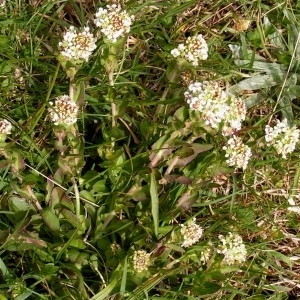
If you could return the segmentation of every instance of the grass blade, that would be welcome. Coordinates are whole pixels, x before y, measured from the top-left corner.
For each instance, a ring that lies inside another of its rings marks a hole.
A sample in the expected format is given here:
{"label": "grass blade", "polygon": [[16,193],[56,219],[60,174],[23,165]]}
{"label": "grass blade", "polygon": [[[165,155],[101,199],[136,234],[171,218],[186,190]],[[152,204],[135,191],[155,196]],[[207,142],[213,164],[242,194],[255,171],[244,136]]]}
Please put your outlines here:
{"label": "grass blade", "polygon": [[154,172],[152,172],[151,175],[150,191],[151,199],[151,211],[153,219],[154,230],[156,237],[158,234],[159,214],[159,202],[157,190],[157,186]]}

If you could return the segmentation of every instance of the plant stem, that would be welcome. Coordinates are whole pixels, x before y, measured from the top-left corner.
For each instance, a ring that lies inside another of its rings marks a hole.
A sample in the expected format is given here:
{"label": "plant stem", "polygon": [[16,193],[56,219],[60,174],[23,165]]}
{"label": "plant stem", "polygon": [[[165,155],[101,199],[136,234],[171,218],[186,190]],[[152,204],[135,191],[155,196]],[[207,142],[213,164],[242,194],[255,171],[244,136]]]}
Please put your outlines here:
{"label": "plant stem", "polygon": [[75,200],[75,210],[76,216],[80,216],[80,196],[78,187],[75,177],[72,177],[72,183],[74,188]]}
{"label": "plant stem", "polygon": [[[116,121],[117,109],[116,105],[113,101],[115,100],[113,99],[109,99],[113,102],[111,103],[112,119],[112,127],[116,127]],[[113,87],[114,86],[113,69],[109,69],[111,70],[108,73],[109,83],[110,87]]]}

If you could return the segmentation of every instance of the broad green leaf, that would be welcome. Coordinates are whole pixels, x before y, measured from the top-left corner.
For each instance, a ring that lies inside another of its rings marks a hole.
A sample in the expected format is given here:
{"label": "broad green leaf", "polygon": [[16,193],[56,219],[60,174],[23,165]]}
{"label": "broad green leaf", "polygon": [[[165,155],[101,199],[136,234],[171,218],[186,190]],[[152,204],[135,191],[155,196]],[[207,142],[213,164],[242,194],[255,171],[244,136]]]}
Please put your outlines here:
{"label": "broad green leaf", "polygon": [[63,209],[59,212],[65,217],[67,221],[75,227],[75,228],[83,230],[84,228],[84,224],[83,220],[70,211],[66,209]]}
{"label": "broad green leaf", "polygon": [[261,93],[254,93],[250,95],[244,99],[245,104],[247,109],[249,109],[259,104],[260,102],[265,101],[265,96],[260,94]]}
{"label": "broad green leaf", "polygon": [[85,242],[79,239],[75,239],[70,242],[70,246],[71,246],[78,249],[84,249],[86,248],[86,244],[84,243]]}
{"label": "broad green leaf", "polygon": [[60,205],[65,207],[72,211],[74,211],[74,205],[72,201],[65,191],[62,188],[58,187],[54,187],[51,192],[51,199],[50,203],[51,207],[56,208],[60,206]]}
{"label": "broad green leaf", "polygon": [[54,232],[60,232],[60,223],[58,218],[55,214],[53,210],[49,207],[44,209],[43,209],[40,213],[45,223],[50,230]]}
{"label": "broad green leaf", "polygon": [[[5,279],[10,277],[10,275],[9,271],[6,266],[3,260],[0,258],[0,268],[3,278]],[[1,297],[0,299],[1,300]]]}
{"label": "broad green leaf", "polygon": [[[259,61],[254,61],[252,66],[251,69],[257,71],[268,74],[272,74],[280,76],[286,74],[287,68],[286,66],[282,64],[265,62]],[[235,64],[238,66],[243,67],[243,66],[247,66],[252,62],[249,60],[235,60]]]}
{"label": "broad green leaf", "polygon": [[98,202],[97,201],[90,192],[86,190],[82,190],[81,192],[80,190],[80,195],[81,197],[94,203]]}
{"label": "broad green leaf", "polygon": [[[102,179],[104,180],[98,180],[93,186],[93,190],[97,193],[103,193],[108,192],[108,189],[106,185],[106,179]],[[83,196],[84,198],[89,200],[91,201],[90,199]]]}
{"label": "broad green leaf", "polygon": [[221,286],[218,284],[214,282],[206,282],[201,286],[194,286],[194,290],[198,296],[203,295],[210,295],[215,293],[221,289]]}
{"label": "broad green leaf", "polygon": [[10,211],[15,212],[15,219],[20,221],[21,220],[24,218],[27,213],[27,212],[29,209],[29,205],[27,201],[23,198],[22,198],[15,196],[13,196],[8,199],[8,204]]}
{"label": "broad green leaf", "polygon": [[200,153],[208,151],[213,148],[213,145],[211,144],[207,144],[193,143],[191,146],[191,148],[185,148],[181,149],[178,151],[176,151],[180,157],[177,161],[175,165],[177,167],[183,167],[185,166],[195,159],[198,155]]}
{"label": "broad green leaf", "polygon": [[279,73],[275,75],[257,75],[247,79],[241,81],[237,84],[232,86],[228,89],[230,93],[235,94],[237,94],[243,91],[248,90],[257,90],[265,88],[268,88],[281,84],[284,79],[285,75],[284,73]]}
{"label": "broad green leaf", "polygon": [[3,244],[3,249],[10,251],[33,250],[31,249],[47,247],[47,244],[42,240],[35,238],[34,238],[27,234],[15,234],[10,236],[8,240]]}

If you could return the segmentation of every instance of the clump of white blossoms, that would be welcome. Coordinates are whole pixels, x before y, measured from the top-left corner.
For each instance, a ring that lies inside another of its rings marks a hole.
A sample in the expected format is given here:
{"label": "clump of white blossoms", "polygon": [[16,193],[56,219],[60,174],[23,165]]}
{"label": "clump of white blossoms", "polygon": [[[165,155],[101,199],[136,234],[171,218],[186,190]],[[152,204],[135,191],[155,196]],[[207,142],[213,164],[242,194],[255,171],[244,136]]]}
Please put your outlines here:
{"label": "clump of white blossoms", "polygon": [[199,35],[191,37],[188,37],[185,43],[184,44],[182,43],[178,45],[178,47],[172,50],[171,53],[175,58],[178,57],[183,58],[190,62],[193,66],[198,66],[200,60],[206,60],[208,56],[208,45],[200,33]]}
{"label": "clump of white blossoms", "polygon": [[202,227],[201,227],[195,223],[196,219],[195,218],[191,221],[187,222],[187,224],[181,224],[181,228],[180,232],[184,241],[183,242],[181,246],[184,247],[189,247],[194,244],[198,242],[202,236],[203,232],[203,231]]}
{"label": "clump of white blossoms", "polygon": [[1,119],[0,122],[0,134],[11,134],[12,126],[12,125],[9,121],[5,119]]}
{"label": "clump of white blossoms", "polygon": [[81,32],[77,32],[74,26],[70,26],[69,30],[64,34],[62,42],[59,42],[59,46],[62,50],[61,49],[61,54],[66,60],[83,61],[87,61],[92,53],[96,48],[96,40],[90,32],[89,27],[84,27]]}
{"label": "clump of white blossoms", "polygon": [[246,169],[247,166],[250,158],[252,154],[251,150],[248,146],[243,143],[241,138],[236,136],[232,136],[227,142],[227,145],[222,148],[226,151],[225,157],[227,158],[226,163],[230,166],[236,166],[237,168],[241,168]]}
{"label": "clump of white blossoms", "polygon": [[296,143],[298,142],[299,138],[299,129],[296,128],[296,126],[290,127],[288,126],[287,119],[283,119],[283,121],[281,121],[277,120],[277,122],[276,126],[272,127],[271,128],[268,124],[265,128],[265,139],[267,143],[267,146],[273,146],[279,155],[280,153],[285,160],[287,158],[287,154],[293,152],[295,149]]}
{"label": "clump of white blossoms", "polygon": [[223,126],[222,132],[224,136],[233,134],[235,130],[241,129],[242,122],[246,116],[246,107],[243,100],[227,94],[220,86],[217,82],[211,82],[206,81],[202,82],[195,82],[189,85],[188,90],[184,94],[186,100],[192,110],[196,110],[201,113],[201,117],[205,120],[205,124],[210,126],[216,130],[222,122]]}
{"label": "clump of white blossoms", "polygon": [[102,8],[99,8],[95,16],[94,21],[97,27],[101,28],[100,30],[112,43],[116,42],[118,38],[122,37],[130,31],[130,27],[134,18],[135,17],[129,15],[125,10],[122,11],[120,6],[116,4],[108,5],[107,4],[106,9]]}
{"label": "clump of white blossoms", "polygon": [[54,125],[65,125],[69,126],[75,124],[77,120],[78,108],[77,104],[73,101],[71,99],[68,95],[64,95],[57,97],[54,104],[53,105],[53,101],[48,103],[53,107],[49,108],[49,116]]}
{"label": "clump of white blossoms", "polygon": [[150,264],[150,253],[148,253],[144,250],[138,250],[134,252],[133,257],[133,267],[136,272],[138,272],[147,271]]}
{"label": "clump of white blossoms", "polygon": [[224,255],[223,263],[230,265],[233,265],[235,262],[240,263],[246,261],[247,251],[242,239],[242,237],[237,234],[233,233],[230,232],[225,238],[223,235],[219,235],[220,244],[217,249],[217,252]]}
{"label": "clump of white blossoms", "polygon": [[204,120],[206,125],[209,125],[213,128],[217,128],[221,122],[229,112],[228,107],[226,103],[226,94],[220,87],[217,82],[211,82],[206,81],[202,82],[195,82],[189,85],[188,90],[184,94],[186,100],[192,110],[196,110],[200,112]]}

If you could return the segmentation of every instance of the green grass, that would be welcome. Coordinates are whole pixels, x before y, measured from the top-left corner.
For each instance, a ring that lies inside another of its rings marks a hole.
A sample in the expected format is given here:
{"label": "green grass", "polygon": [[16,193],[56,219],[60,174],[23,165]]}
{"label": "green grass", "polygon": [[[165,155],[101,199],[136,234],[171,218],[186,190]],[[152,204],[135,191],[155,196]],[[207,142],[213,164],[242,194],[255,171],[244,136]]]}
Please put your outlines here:
{"label": "green grass", "polygon": [[[299,206],[299,147],[284,159],[273,148],[266,145],[264,128],[268,124],[275,126],[274,120],[286,118],[290,126],[299,124],[300,105],[299,100],[300,85],[299,56],[300,8],[297,1],[170,1],[120,1],[121,6],[135,17],[129,33],[115,44],[108,43],[93,22],[96,11],[111,1],[24,1],[10,0],[0,11],[0,118],[10,121],[13,127],[12,134],[0,139],[0,299],[154,299],[296,299],[300,298],[299,212],[288,210],[290,195]],[[237,134],[253,151],[246,170],[227,166],[223,147],[228,139],[205,125],[198,112],[190,110],[183,95],[192,81],[218,81],[227,92],[243,99],[247,107],[247,117]],[[74,78],[67,77],[70,71],[59,58],[59,44],[70,25],[80,28],[88,25],[97,40],[97,47],[87,62],[80,65]],[[54,126],[49,117],[50,102],[71,91],[80,108],[77,123],[71,127]],[[196,67],[171,55],[171,51],[188,38],[201,33],[209,47],[208,57]],[[246,261],[229,265],[223,261],[224,256],[218,252],[219,235],[226,236],[230,231],[242,237],[247,253]],[[189,247],[182,247],[181,224],[189,224],[193,219],[204,230],[201,239]],[[136,250],[143,250],[151,254],[148,269],[138,273],[134,268],[133,257]],[[203,253],[208,253],[208,260],[202,261]],[[245,20],[249,21],[249,27],[242,28]]]}

